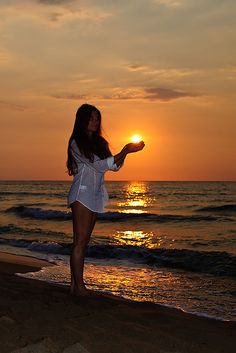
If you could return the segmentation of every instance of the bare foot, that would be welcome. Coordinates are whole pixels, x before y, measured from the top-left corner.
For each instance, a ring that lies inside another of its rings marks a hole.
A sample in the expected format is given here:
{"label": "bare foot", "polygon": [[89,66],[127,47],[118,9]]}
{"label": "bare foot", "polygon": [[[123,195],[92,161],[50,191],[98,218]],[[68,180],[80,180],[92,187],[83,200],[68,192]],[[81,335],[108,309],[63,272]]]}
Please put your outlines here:
{"label": "bare foot", "polygon": [[71,283],[70,290],[70,294],[73,295],[75,288],[75,287],[74,283]]}
{"label": "bare foot", "polygon": [[71,287],[70,291],[71,295],[78,296],[92,296],[96,295],[94,291],[88,289],[84,286],[78,287],[77,289],[74,285],[74,287]]}

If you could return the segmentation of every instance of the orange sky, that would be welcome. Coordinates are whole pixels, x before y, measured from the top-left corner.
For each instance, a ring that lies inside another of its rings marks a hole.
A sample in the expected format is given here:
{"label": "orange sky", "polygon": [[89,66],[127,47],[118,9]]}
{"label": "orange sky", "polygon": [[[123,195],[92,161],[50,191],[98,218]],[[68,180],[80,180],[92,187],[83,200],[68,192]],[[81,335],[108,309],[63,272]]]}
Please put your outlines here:
{"label": "orange sky", "polygon": [[234,43],[236,32],[234,16],[236,6],[234,1],[202,0],[197,1],[189,0],[129,0],[125,2],[101,1],[51,0],[21,0],[0,1],[0,60],[1,82],[0,95],[1,143],[0,158],[1,164],[0,179],[63,180],[72,180],[66,173],[66,154],[68,139],[72,131],[77,108],[85,102],[96,105],[102,113],[105,136],[109,141],[113,154],[118,153],[134,133],[141,133],[146,145],[143,151],[128,156],[122,169],[117,172],[107,172],[106,180],[236,180],[236,138],[235,102],[236,88],[236,51]]}

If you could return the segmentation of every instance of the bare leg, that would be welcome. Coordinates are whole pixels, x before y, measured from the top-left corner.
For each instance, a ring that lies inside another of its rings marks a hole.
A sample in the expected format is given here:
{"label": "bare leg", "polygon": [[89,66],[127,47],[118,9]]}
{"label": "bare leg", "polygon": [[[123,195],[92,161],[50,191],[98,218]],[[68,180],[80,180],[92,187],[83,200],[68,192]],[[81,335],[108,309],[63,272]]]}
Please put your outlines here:
{"label": "bare leg", "polygon": [[[71,273],[71,293],[72,295],[75,291],[75,281],[74,277],[75,277],[74,271],[73,260],[73,256],[72,254],[70,259]],[[93,213],[92,217],[92,221],[90,225],[90,230],[89,232],[91,237],[91,235],[93,230],[96,222],[97,217],[97,213]],[[76,234],[74,232],[73,239],[73,248],[75,243],[76,245],[77,240],[76,238]],[[83,265],[84,267],[84,262]],[[90,237],[89,238],[90,240]],[[84,252],[85,254],[85,251]],[[83,272],[83,269],[82,270]]]}
{"label": "bare leg", "polygon": [[72,210],[73,226],[73,247],[71,256],[70,260],[71,272],[71,293],[78,295],[88,295],[88,291],[85,286],[83,279],[84,261],[86,247],[90,239],[92,231],[95,225],[96,219],[97,214],[88,209],[83,205],[76,200],[71,206]]}

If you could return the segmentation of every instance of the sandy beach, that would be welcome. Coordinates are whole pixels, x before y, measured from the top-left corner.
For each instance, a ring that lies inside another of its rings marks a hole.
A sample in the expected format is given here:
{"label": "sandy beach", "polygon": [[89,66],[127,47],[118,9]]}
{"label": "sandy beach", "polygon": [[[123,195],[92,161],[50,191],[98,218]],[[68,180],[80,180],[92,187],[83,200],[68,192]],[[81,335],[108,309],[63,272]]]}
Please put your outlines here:
{"label": "sandy beach", "polygon": [[33,258],[0,253],[0,279],[1,283],[0,326],[1,353],[10,352],[28,353],[33,352],[62,352],[66,353],[79,352],[84,353],[88,352],[95,353],[101,352],[108,353],[119,352],[152,353],[190,353],[209,352],[234,353],[236,340],[235,335],[236,323],[219,321],[196,316],[177,310],[149,303],[133,302],[111,296],[99,295],[90,298],[80,297],[74,298],[69,295],[69,291],[67,287],[21,277],[14,274],[38,270],[42,267],[50,264],[44,261]]}

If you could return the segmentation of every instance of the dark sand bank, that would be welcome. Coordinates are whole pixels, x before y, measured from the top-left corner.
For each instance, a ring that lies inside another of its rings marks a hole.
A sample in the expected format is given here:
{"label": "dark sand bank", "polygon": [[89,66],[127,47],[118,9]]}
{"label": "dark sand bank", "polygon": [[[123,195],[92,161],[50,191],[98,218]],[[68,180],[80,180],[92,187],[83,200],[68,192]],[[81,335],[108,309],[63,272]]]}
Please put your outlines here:
{"label": "dark sand bank", "polygon": [[31,272],[49,264],[45,261],[38,260],[33,258],[0,253],[0,293],[1,297],[0,306],[0,352],[37,353],[61,352],[68,353],[76,352],[81,353],[91,352],[112,353],[124,352],[147,353],[202,353],[206,352],[213,353],[235,353],[236,335],[236,323],[228,322],[222,322],[210,319],[198,317],[177,310],[159,306],[151,303],[137,303],[126,300],[117,299],[116,297],[99,295],[89,298],[82,297],[74,298],[70,296],[68,288],[35,280],[26,279],[13,274],[17,272]]}

